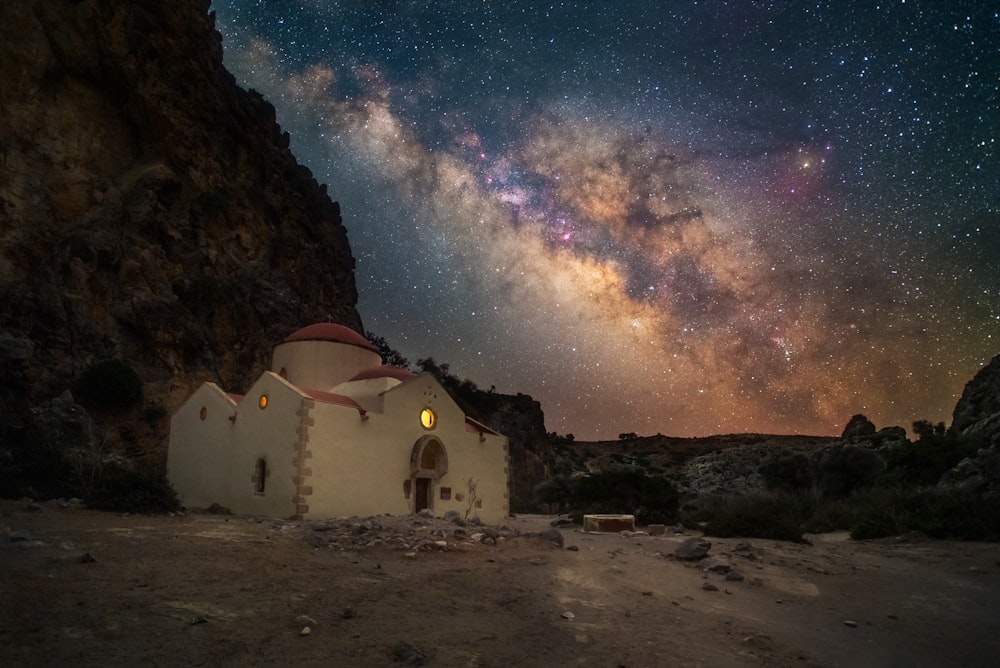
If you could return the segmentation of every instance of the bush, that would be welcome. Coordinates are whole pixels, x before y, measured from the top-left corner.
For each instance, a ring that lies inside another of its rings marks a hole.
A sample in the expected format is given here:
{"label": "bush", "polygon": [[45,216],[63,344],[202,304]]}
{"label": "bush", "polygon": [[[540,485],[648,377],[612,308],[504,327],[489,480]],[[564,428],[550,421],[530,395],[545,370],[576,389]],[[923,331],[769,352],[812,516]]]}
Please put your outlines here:
{"label": "bush", "polygon": [[143,395],[142,381],[132,367],[120,360],[113,359],[95,363],[87,368],[73,386],[74,393],[84,404],[94,408],[106,410],[123,410],[141,403]]}
{"label": "bush", "polygon": [[884,464],[878,454],[862,447],[847,445],[830,451],[820,464],[818,480],[821,492],[826,499],[844,498],[854,491],[871,485],[884,468]]}
{"label": "bush", "polygon": [[886,469],[881,478],[882,483],[888,486],[924,486],[936,484],[944,473],[952,468],[967,457],[974,457],[983,442],[954,434],[932,432],[923,434],[919,441],[891,448],[886,452]]}
{"label": "bush", "polygon": [[557,475],[541,483],[535,487],[534,496],[538,504],[553,505],[557,507],[560,512],[565,507],[569,505],[572,499],[574,490],[574,483],[572,479],[561,475]]}
{"label": "bush", "polygon": [[724,503],[717,503],[704,530],[705,535],[721,537],[750,537],[800,542],[804,542],[802,526],[809,512],[804,496],[784,493],[767,493],[728,497]]}
{"label": "bush", "polygon": [[855,539],[881,538],[917,531],[934,538],[968,540],[1000,540],[1000,500],[983,498],[972,493],[957,490],[941,491],[931,489],[911,490],[895,489],[891,490],[873,489],[859,496],[856,503],[856,519],[851,529],[851,537]]}
{"label": "bush", "polygon": [[121,463],[114,462],[105,464],[88,490],[84,491],[84,499],[89,507],[102,510],[137,513],[159,513],[177,510],[180,506],[176,493],[162,472],[148,466],[138,465],[134,467]]}
{"label": "bush", "polygon": [[804,524],[805,531],[812,533],[822,533],[841,530],[850,530],[855,522],[855,509],[852,501],[845,499],[837,499],[820,504]]}
{"label": "bush", "polygon": [[796,492],[806,490],[812,487],[814,483],[812,466],[808,457],[800,452],[782,451],[768,458],[761,464],[759,471],[768,489],[772,491],[779,491]]}
{"label": "bush", "polygon": [[640,471],[623,469],[602,472],[574,479],[573,484],[572,504],[574,517],[582,518],[582,514],[597,513],[634,513],[638,522],[642,524],[671,522],[676,516],[679,499],[677,490],[669,480],[660,476],[649,476]]}

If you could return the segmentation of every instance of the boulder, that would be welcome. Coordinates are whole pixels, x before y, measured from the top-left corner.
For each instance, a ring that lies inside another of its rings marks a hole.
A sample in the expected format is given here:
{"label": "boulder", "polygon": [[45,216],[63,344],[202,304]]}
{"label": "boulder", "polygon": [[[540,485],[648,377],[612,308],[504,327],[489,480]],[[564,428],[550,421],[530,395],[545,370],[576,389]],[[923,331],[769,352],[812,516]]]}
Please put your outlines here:
{"label": "boulder", "polygon": [[703,538],[695,537],[686,540],[679,544],[675,549],[674,554],[675,558],[683,560],[699,560],[706,557],[713,543]]}

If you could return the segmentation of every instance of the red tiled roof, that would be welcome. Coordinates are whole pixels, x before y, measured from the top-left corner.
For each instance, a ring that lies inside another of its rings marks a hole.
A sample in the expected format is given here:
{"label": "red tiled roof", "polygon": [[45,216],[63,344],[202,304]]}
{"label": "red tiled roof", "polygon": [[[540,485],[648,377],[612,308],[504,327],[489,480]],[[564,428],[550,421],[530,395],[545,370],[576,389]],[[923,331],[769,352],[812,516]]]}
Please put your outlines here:
{"label": "red tiled roof", "polygon": [[354,381],[382,378],[393,378],[404,382],[417,376],[406,369],[400,367],[383,365],[363,370],[349,380]]}
{"label": "red tiled roof", "polygon": [[374,346],[361,334],[345,326],[333,323],[316,323],[300,329],[285,338],[284,342],[313,340],[337,342],[360,347],[377,352]]}
{"label": "red tiled roof", "polygon": [[343,395],[322,391],[310,388],[297,388],[302,392],[308,396],[320,402],[354,408],[362,415],[366,414],[365,409],[359,404],[351,398]]}
{"label": "red tiled roof", "polygon": [[499,435],[499,433],[479,422],[467,416],[465,417],[465,431],[475,433],[486,433],[494,435]]}

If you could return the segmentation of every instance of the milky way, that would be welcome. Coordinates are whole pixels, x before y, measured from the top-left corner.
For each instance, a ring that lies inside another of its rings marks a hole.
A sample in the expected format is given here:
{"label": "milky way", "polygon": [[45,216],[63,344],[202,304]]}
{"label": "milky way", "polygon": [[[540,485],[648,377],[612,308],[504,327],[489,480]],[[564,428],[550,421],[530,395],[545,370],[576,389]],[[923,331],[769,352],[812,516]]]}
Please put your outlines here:
{"label": "milky way", "polygon": [[589,438],[614,438],[621,432],[686,436],[734,432],[835,434],[854,413],[866,413],[879,427],[925,419],[947,421],[965,382],[1000,349],[1000,246],[997,81],[1000,18],[985,2],[469,2],[257,2],[226,0],[214,3],[229,70],[276,105],[279,123],[292,134],[292,150],[340,202],[357,264],[361,314],[367,326],[412,360],[431,356],[483,387],[530,394],[542,403],[548,430]]}

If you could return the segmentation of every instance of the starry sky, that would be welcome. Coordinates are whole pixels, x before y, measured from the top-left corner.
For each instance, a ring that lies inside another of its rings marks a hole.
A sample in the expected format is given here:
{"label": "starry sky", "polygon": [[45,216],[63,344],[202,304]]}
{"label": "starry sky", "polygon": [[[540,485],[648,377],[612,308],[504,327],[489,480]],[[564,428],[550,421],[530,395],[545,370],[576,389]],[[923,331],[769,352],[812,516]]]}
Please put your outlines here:
{"label": "starry sky", "polygon": [[224,37],[225,64],[243,87],[257,90],[274,104],[295,154],[340,203],[356,263],[364,325],[412,360],[430,356],[484,388],[529,394],[542,403],[547,429],[581,439],[616,438],[620,432],[690,436],[745,432],[838,435],[853,413],[865,413],[879,428],[924,419],[947,422],[966,382],[1000,350],[1000,185],[998,87],[1000,20],[994,3],[972,0],[614,2],[486,0],[421,2],[216,0],[217,27]]}

